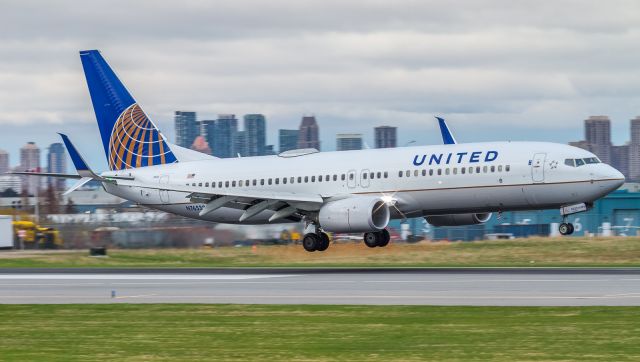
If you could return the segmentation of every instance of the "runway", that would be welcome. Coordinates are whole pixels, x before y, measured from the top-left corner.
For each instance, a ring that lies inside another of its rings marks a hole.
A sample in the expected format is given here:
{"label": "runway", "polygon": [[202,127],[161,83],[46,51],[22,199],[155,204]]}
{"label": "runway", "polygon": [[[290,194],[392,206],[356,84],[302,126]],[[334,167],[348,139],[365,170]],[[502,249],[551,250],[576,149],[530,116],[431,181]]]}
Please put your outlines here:
{"label": "runway", "polygon": [[68,304],[73,303],[231,303],[254,304],[358,304],[381,305],[454,305],[500,306],[636,306],[640,305],[640,269],[578,269],[546,268],[512,269],[508,268],[380,269],[260,269],[0,269],[0,303]]}

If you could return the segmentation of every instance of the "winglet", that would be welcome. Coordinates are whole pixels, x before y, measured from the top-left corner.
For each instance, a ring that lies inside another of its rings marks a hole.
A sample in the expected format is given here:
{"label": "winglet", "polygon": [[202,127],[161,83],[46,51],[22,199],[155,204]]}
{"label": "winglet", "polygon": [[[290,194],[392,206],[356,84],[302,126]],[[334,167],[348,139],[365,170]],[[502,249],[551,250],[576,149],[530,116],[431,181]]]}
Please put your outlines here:
{"label": "winglet", "polygon": [[59,133],[68,151],[74,165],[79,175],[84,178],[89,178],[97,180],[102,180],[102,178],[93,172],[89,167],[70,140],[65,134]]}
{"label": "winglet", "polygon": [[437,117],[435,117],[438,121],[444,144],[455,144],[457,143],[455,139],[449,129],[444,119],[436,116]]}

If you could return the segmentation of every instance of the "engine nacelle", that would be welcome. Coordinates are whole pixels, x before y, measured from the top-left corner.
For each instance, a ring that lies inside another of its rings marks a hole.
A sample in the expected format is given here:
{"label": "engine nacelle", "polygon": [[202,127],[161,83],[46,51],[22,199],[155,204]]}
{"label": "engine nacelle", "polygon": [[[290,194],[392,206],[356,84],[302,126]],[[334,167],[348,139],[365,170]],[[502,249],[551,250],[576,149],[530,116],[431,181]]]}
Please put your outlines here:
{"label": "engine nacelle", "polygon": [[425,218],[428,223],[434,226],[454,226],[471,225],[483,223],[488,221],[491,217],[493,213],[472,213],[470,214],[456,214],[440,215],[426,216]]}
{"label": "engine nacelle", "polygon": [[357,196],[330,202],[322,206],[319,212],[318,219],[319,223],[324,230],[332,232],[365,232],[378,231],[383,229],[387,226],[390,219],[390,212],[387,204],[377,196]]}

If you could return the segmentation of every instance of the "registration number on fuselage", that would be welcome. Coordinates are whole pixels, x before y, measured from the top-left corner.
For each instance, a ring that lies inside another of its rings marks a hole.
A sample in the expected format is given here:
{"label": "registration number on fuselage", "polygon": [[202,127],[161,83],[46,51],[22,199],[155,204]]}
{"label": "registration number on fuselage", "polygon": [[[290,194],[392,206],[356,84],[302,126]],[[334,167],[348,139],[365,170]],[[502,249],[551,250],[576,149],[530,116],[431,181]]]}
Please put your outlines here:
{"label": "registration number on fuselage", "polygon": [[204,209],[205,205],[203,204],[198,204],[194,205],[186,205],[185,207],[187,211],[201,211]]}

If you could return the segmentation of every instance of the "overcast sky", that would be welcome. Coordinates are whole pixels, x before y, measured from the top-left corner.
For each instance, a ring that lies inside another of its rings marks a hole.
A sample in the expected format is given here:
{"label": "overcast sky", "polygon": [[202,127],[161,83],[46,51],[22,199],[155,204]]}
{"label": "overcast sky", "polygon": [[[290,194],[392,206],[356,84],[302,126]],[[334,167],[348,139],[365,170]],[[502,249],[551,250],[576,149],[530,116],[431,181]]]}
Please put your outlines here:
{"label": "overcast sky", "polygon": [[627,142],[629,119],[640,114],[640,1],[403,1],[290,0],[250,1],[14,1],[0,0],[0,147],[11,152],[13,165],[18,162],[18,147],[31,139],[43,147],[58,140],[55,132],[67,132],[98,171],[107,168],[77,50],[98,48],[137,100],[172,141],[174,110],[196,110],[199,119],[210,119],[221,113],[264,113],[268,121],[268,142],[277,145],[278,128],[297,128],[302,114],[315,114],[319,122],[324,149],[334,149],[336,132],[361,132],[372,145],[374,125],[397,125],[401,144],[415,139],[419,145],[441,142],[433,115],[445,116],[460,142],[514,139],[566,142],[583,138],[582,121],[590,115],[608,115],[612,118],[614,144]]}

